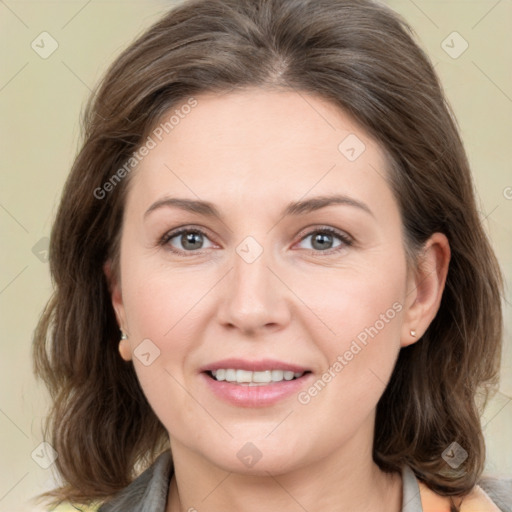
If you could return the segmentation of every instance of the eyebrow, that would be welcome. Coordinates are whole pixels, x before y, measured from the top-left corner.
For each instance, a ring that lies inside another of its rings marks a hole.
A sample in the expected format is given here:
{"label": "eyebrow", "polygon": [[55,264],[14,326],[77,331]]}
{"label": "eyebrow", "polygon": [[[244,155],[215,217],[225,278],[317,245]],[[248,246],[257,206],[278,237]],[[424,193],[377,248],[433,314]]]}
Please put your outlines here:
{"label": "eyebrow", "polygon": [[[294,216],[306,214],[333,205],[345,205],[357,208],[375,217],[372,211],[365,203],[345,195],[329,195],[327,196],[319,196],[308,199],[290,203],[283,211],[283,216]],[[163,207],[175,207],[185,211],[209,217],[215,217],[222,218],[217,208],[211,203],[207,201],[186,199],[182,198],[165,197],[152,204],[144,214],[144,219],[152,212]]]}

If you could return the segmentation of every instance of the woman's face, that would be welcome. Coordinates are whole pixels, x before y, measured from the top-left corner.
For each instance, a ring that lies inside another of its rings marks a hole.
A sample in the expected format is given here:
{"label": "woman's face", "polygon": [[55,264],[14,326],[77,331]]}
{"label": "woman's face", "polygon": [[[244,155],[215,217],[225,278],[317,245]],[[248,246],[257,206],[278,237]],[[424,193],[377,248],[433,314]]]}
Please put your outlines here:
{"label": "woman's face", "polygon": [[[343,449],[353,457],[370,454],[375,409],[389,379],[401,346],[414,342],[406,311],[414,300],[414,282],[407,270],[399,209],[386,180],[386,164],[380,147],[349,117],[324,100],[309,94],[248,89],[243,92],[197,96],[195,107],[182,109],[173,124],[152,133],[148,152],[131,177],[122,232],[120,263],[121,281],[114,289],[113,302],[119,322],[129,337],[125,359],[131,358],[146,397],[169,434],[174,454],[187,452],[227,471],[260,473],[285,471],[318,461]],[[255,385],[214,380],[204,369],[219,368],[218,377],[263,380],[274,378],[277,382]],[[289,382],[288,371],[305,375]]]}

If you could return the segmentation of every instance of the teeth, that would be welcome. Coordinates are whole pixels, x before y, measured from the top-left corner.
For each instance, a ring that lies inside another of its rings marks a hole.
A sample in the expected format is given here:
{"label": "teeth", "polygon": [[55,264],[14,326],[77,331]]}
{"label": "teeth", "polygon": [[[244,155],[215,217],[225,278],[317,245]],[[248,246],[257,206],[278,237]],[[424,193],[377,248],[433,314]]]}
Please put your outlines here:
{"label": "teeth", "polygon": [[275,370],[255,371],[255,372],[238,369],[219,369],[211,372],[214,378],[218,381],[225,381],[248,385],[262,385],[274,382],[279,382],[283,380],[288,381],[302,376],[304,372],[295,373],[291,371]]}
{"label": "teeth", "polygon": [[284,372],[283,370],[272,370],[271,375],[273,381],[279,381],[283,380]]}
{"label": "teeth", "polygon": [[269,370],[266,371],[248,372],[248,373],[253,375],[251,375],[251,381],[257,383],[268,383],[272,381],[272,372]]}

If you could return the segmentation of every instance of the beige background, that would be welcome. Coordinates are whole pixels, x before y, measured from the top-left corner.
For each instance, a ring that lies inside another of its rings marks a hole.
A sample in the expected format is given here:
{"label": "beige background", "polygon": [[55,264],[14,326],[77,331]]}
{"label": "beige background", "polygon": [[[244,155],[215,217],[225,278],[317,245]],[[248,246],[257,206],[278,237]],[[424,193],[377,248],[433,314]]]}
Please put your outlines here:
{"label": "beige background", "polygon": [[[156,1],[21,1],[0,1],[0,36],[3,50],[0,77],[1,154],[0,219],[2,246],[0,265],[0,302],[2,339],[0,349],[0,511],[34,510],[23,503],[33,495],[52,486],[52,468],[42,469],[30,456],[41,442],[40,425],[48,404],[45,390],[33,379],[30,355],[31,337],[38,317],[52,290],[44,249],[64,181],[77,148],[79,114],[87,95],[107,65],[131,39],[158,18],[172,2]],[[488,451],[487,472],[512,477],[512,313],[509,290],[512,279],[512,143],[512,2],[508,0],[465,0],[459,1],[393,0],[388,2],[411,23],[435,65],[456,114],[473,168],[480,200],[481,217],[491,236],[507,280],[506,334],[500,391],[489,406],[484,420]],[[41,58],[30,45],[44,30],[58,42],[58,49],[46,59]],[[465,52],[453,59],[464,47],[464,39],[469,45]]]}

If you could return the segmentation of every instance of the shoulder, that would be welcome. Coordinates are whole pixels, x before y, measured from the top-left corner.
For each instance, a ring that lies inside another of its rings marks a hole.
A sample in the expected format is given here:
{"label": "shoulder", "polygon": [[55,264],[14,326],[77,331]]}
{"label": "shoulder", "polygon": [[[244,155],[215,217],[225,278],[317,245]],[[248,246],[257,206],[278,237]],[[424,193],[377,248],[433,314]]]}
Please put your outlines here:
{"label": "shoulder", "polygon": [[[470,494],[464,497],[460,508],[460,512],[512,512],[512,481],[493,479],[493,483],[490,483],[488,478],[479,480],[479,484],[474,487]],[[422,504],[423,512],[450,512],[450,498],[439,495],[426,486],[423,482],[419,481],[419,485]],[[460,498],[454,498],[454,504],[460,504]]]}

